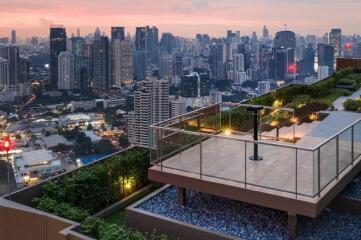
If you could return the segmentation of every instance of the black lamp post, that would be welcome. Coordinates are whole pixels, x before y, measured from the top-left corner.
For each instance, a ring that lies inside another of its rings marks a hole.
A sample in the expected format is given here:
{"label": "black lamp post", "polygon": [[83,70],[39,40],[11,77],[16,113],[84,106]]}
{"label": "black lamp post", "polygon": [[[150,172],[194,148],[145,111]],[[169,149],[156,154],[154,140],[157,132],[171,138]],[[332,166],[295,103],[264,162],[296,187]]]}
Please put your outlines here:
{"label": "black lamp post", "polygon": [[[253,130],[254,128],[253,137],[254,141],[257,141],[258,141],[258,131],[259,115],[259,111],[264,109],[264,107],[259,105],[252,105],[247,107],[247,111],[252,112],[254,122],[253,123]],[[254,145],[254,154],[248,159],[255,161],[260,161],[264,159],[262,157],[258,155],[258,144],[255,142]]]}

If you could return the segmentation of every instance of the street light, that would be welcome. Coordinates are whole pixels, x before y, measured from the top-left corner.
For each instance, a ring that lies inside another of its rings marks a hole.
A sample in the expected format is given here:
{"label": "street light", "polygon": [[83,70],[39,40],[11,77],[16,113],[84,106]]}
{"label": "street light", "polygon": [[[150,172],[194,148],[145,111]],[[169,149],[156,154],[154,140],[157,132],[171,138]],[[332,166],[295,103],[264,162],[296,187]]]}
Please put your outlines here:
{"label": "street light", "polygon": [[7,176],[9,199],[11,199],[11,191],[10,174],[10,168],[11,166],[9,158],[9,151],[11,150],[12,144],[9,136],[5,136],[3,140],[2,149],[4,151],[6,151],[6,156],[8,164],[7,169]]}

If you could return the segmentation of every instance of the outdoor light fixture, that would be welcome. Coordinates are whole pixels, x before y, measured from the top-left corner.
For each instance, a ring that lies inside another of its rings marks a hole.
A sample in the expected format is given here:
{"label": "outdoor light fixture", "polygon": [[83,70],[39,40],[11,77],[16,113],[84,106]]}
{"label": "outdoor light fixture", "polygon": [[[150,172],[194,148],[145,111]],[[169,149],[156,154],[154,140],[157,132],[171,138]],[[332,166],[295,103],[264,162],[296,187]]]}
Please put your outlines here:
{"label": "outdoor light fixture", "polygon": [[226,136],[230,136],[231,134],[231,130],[230,129],[226,129],[224,133]]}
{"label": "outdoor light fixture", "polygon": [[12,147],[12,143],[9,136],[5,136],[3,139],[1,146],[1,150],[5,151],[6,152],[6,156],[8,164],[7,169],[7,173],[8,191],[9,199],[11,199],[11,191],[10,174],[10,168],[11,166],[9,158],[9,151],[10,151]]}
{"label": "outdoor light fixture", "polygon": [[252,112],[254,122],[253,123],[254,131],[253,136],[254,142],[255,140],[254,147],[254,155],[249,158],[251,160],[256,161],[260,161],[264,159],[258,155],[258,144],[256,143],[258,140],[258,129],[259,115],[259,111],[264,109],[264,107],[259,105],[252,105],[247,107],[247,111]]}

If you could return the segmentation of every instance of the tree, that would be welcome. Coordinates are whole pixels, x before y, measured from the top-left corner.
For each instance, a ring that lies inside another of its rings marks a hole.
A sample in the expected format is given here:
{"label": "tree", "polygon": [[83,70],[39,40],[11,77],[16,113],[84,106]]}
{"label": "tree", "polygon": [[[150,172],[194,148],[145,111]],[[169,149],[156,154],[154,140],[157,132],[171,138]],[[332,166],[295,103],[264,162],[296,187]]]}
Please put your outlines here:
{"label": "tree", "polygon": [[95,153],[112,153],[116,151],[115,147],[113,145],[110,141],[111,140],[105,139],[103,139],[99,141],[100,142],[94,144],[93,146]]}

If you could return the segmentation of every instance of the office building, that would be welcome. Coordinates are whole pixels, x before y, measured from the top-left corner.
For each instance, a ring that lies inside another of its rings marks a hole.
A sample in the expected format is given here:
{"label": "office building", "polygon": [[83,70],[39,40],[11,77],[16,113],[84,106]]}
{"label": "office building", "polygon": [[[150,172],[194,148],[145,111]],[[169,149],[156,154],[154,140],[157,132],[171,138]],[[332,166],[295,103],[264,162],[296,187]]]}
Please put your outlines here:
{"label": "office building", "polygon": [[112,62],[112,73],[113,83],[115,87],[119,88],[123,85],[133,83],[133,55],[132,46],[130,42],[126,40],[113,39],[111,48]]}
{"label": "office building", "polygon": [[334,47],[330,45],[324,44],[319,44],[318,47],[318,66],[328,66],[330,74],[334,72]]}
{"label": "office building", "polygon": [[111,27],[111,40],[116,40],[114,39],[121,40],[125,40],[125,28],[123,27]]}
{"label": "office building", "polygon": [[17,41],[16,32],[17,31],[13,30],[11,32],[11,44],[17,44]]}
{"label": "office building", "polygon": [[136,30],[136,34],[134,44],[134,79],[137,80],[143,80],[146,78],[147,74],[147,62],[146,41],[146,28],[144,27],[137,27]]}
{"label": "office building", "polygon": [[234,54],[233,56],[233,60],[234,72],[243,72],[245,71],[244,64],[244,54]]}
{"label": "office building", "polygon": [[326,78],[330,76],[330,68],[327,66],[318,66],[318,80],[321,80]]}
{"label": "office building", "polygon": [[75,88],[74,79],[74,55],[69,52],[61,52],[58,57],[58,89],[63,90],[71,90]]}
{"label": "office building", "polygon": [[94,35],[93,48],[93,62],[92,62],[94,82],[93,88],[99,90],[107,90],[111,88],[110,67],[109,40],[107,36],[102,36],[98,28]]}
{"label": "office building", "polygon": [[8,61],[9,75],[9,79],[8,83],[9,85],[13,85],[19,83],[19,60],[20,62],[19,50],[17,46],[13,45],[0,45],[0,58],[2,58]]}
{"label": "office building", "polygon": [[57,89],[58,77],[58,55],[62,52],[66,51],[66,32],[65,28],[50,28],[50,80],[49,84],[52,89]]}
{"label": "office building", "polygon": [[90,67],[89,58],[86,56],[75,56],[75,84],[74,82],[75,88],[76,88],[80,90],[82,92],[87,92],[89,88],[90,80]]}
{"label": "office building", "polygon": [[296,45],[296,37],[294,32],[290,31],[281,31],[276,33],[276,36],[274,40],[274,47],[277,49],[285,48],[283,49],[291,48],[295,49]]}
{"label": "office building", "polygon": [[259,81],[258,84],[258,94],[260,94],[261,95],[266,93],[270,91],[270,85],[269,81]]}
{"label": "office building", "polygon": [[169,84],[168,80],[147,79],[141,82],[141,86],[139,90],[134,92],[134,111],[130,112],[128,116],[128,134],[129,140],[131,144],[146,147],[154,147],[156,144],[154,138],[153,132],[149,126],[154,123],[160,121],[167,119],[169,116]]}
{"label": "office building", "polygon": [[341,57],[342,43],[342,36],[341,29],[331,29],[331,31],[329,35],[329,45],[331,45],[334,49],[334,56],[335,62],[338,57]]}
{"label": "office building", "polygon": [[6,59],[2,58],[0,58],[0,87],[4,87],[4,86],[9,84],[9,63]]}

